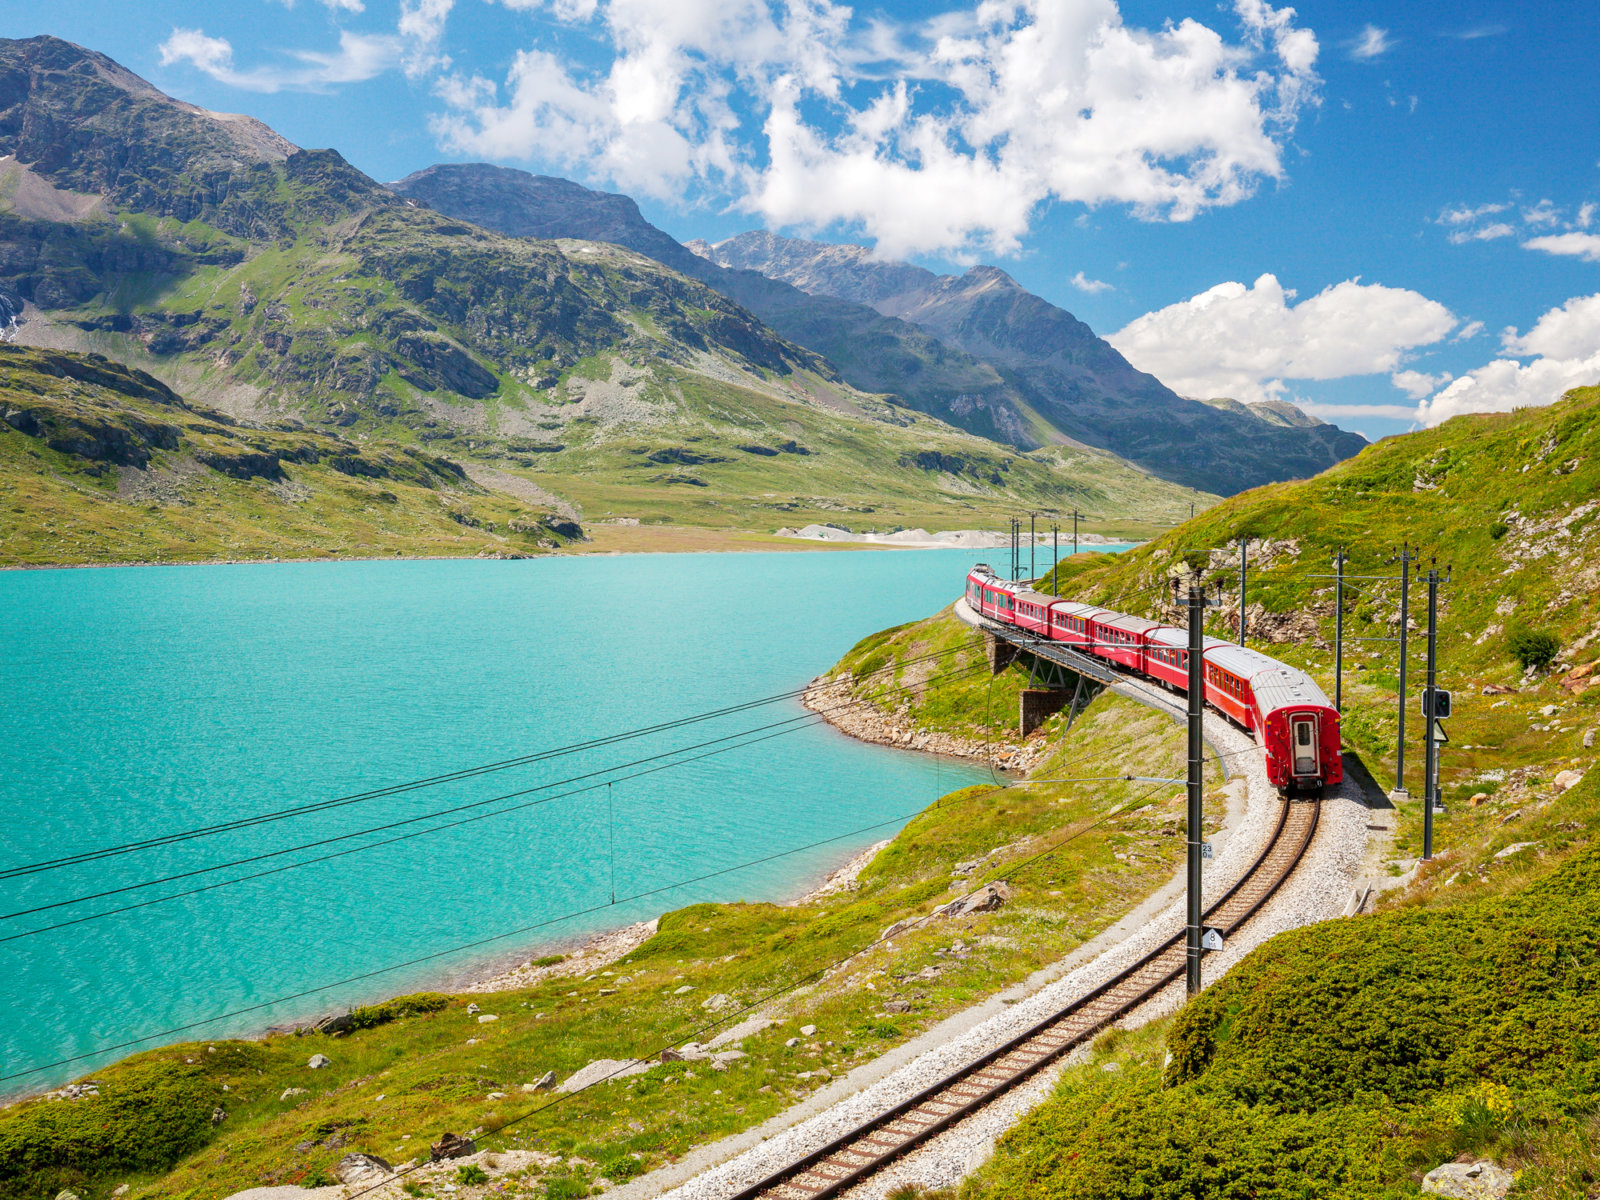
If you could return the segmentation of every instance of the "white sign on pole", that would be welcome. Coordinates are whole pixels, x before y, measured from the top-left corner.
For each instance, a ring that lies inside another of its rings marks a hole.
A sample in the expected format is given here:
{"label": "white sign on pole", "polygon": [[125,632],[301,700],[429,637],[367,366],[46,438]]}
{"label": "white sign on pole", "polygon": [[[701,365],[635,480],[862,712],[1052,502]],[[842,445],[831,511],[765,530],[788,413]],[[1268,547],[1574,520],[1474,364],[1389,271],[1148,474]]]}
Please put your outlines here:
{"label": "white sign on pole", "polygon": [[1201,842],[1202,860],[1209,861],[1213,859],[1213,848],[1210,842]]}
{"label": "white sign on pole", "polygon": [[1433,737],[1436,744],[1443,744],[1449,741],[1441,721],[1435,719],[1433,723]]}
{"label": "white sign on pole", "polygon": [[1208,928],[1204,931],[1201,941],[1202,948],[1207,950],[1216,951],[1222,950],[1224,946],[1224,939],[1222,933],[1214,928]]}

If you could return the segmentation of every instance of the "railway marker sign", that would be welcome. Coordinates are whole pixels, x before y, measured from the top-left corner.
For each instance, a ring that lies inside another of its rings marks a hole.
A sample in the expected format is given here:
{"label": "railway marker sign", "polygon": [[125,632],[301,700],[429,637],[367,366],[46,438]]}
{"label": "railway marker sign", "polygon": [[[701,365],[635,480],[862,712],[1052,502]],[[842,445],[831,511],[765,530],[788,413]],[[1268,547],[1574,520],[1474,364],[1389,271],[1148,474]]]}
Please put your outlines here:
{"label": "railway marker sign", "polygon": [[1208,928],[1204,931],[1201,941],[1202,948],[1206,950],[1218,951],[1224,948],[1224,938],[1220,930],[1213,928]]}
{"label": "railway marker sign", "polygon": [[1201,851],[1202,859],[1206,861],[1212,860],[1214,855],[1212,844],[1209,842],[1201,842]]}
{"label": "railway marker sign", "polygon": [[1445,729],[1440,720],[1435,719],[1433,723],[1433,739],[1436,744],[1447,744],[1449,740],[1446,734]]}

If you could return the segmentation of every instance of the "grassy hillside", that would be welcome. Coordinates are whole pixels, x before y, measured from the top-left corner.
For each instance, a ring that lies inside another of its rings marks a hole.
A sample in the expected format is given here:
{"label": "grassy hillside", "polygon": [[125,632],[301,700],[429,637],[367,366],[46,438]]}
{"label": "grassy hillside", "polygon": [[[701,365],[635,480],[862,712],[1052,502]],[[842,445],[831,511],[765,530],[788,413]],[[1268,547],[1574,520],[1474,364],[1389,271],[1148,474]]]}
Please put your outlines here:
{"label": "grassy hillside", "polygon": [[[45,1200],[69,1185],[84,1200],[101,1200],[126,1181],[130,1200],[145,1197],[214,1197],[252,1186],[317,1182],[344,1154],[361,1149],[403,1163],[448,1129],[460,1133],[527,1116],[487,1147],[536,1149],[550,1156],[530,1174],[501,1183],[514,1193],[572,1198],[675,1159],[692,1146],[756,1124],[958,1009],[1058,958],[1112,921],[1174,872],[1181,854],[1172,789],[1118,782],[970,788],[943,797],[915,817],[849,888],[802,905],[702,904],[665,915],[655,936],[615,965],[585,978],[550,976],[525,989],[491,995],[413,998],[357,1011],[359,1029],[346,1034],[190,1043],[149,1051],[93,1073],[99,1094],[75,1100],[40,1099],[0,1110],[0,1194]],[[1068,762],[1086,776],[1113,774],[1133,748],[1156,774],[1178,771],[1185,750],[1181,727],[1118,697],[1102,696],[1034,771],[1041,778],[1059,777]],[[719,1071],[704,1062],[661,1063],[639,1077],[599,1085],[545,1109],[551,1097],[521,1088],[553,1070],[560,1080],[595,1059],[643,1056],[736,1022],[748,1004],[782,1022],[742,1042],[748,1056]],[[1012,898],[994,913],[928,921],[818,977],[817,972],[869,946],[891,923],[920,916],[994,878],[1008,881]],[[465,1010],[471,999],[499,1019],[486,1025]],[[314,1053],[327,1053],[334,1065],[314,1072],[305,1065]],[[955,635],[948,615],[922,633]],[[945,681],[933,680],[926,698],[942,704]],[[484,1187],[461,1187],[457,1200],[476,1200]],[[819,1030],[790,1046],[803,1023]]]}
{"label": "grassy hillside", "polygon": [[[1513,1196],[1589,1196],[1600,1168],[1600,1078],[1596,886],[1600,884],[1600,778],[1594,745],[1600,725],[1600,532],[1600,389],[1580,389],[1552,407],[1469,418],[1381,443],[1311,482],[1248,492],[1135,553],[1063,564],[1058,589],[1157,613],[1164,582],[1193,548],[1218,547],[1212,579],[1230,589],[1228,541],[1248,535],[1261,569],[1251,586],[1252,620],[1277,656],[1306,664],[1331,691],[1329,558],[1344,544],[1358,574],[1393,573],[1388,557],[1405,537],[1454,569],[1441,601],[1441,683],[1457,696],[1442,771],[1446,812],[1434,818],[1437,856],[1373,915],[1301,929],[1275,938],[1175,1018],[1131,1036],[1107,1034],[1092,1061],[1068,1073],[1056,1095],[1009,1135],[993,1163],[964,1187],[964,1198],[1406,1196],[1441,1162],[1489,1157],[1521,1173]],[[1395,645],[1365,642],[1347,655],[1346,739],[1393,772]],[[1398,631],[1396,589],[1362,580],[1347,604],[1347,630],[1359,637]],[[1548,634],[1560,649],[1551,668],[1524,668],[1509,636],[1518,629]],[[1398,806],[1397,871],[1418,852],[1419,802]],[[1420,793],[1419,719],[1408,722],[1408,784]],[[1214,617],[1221,632],[1234,616],[1226,608]]]}
{"label": "grassy hillside", "polygon": [[461,555],[542,553],[582,536],[578,526],[549,510],[476,486],[455,462],[414,446],[370,438],[358,443],[328,432],[240,423],[221,413],[188,403],[153,378],[102,358],[0,346],[0,565],[393,554]]}

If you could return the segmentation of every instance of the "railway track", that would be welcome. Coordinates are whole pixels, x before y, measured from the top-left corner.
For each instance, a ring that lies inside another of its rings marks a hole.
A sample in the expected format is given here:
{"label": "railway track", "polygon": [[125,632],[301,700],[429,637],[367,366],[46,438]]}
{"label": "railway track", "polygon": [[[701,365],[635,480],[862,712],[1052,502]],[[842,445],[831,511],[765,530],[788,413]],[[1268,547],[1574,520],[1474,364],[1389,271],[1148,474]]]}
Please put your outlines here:
{"label": "railway track", "polygon": [[[1080,1045],[1184,975],[1186,944],[1182,931],[1142,959],[1041,1022],[953,1074],[790,1165],[735,1194],[730,1200],[821,1200],[839,1194],[878,1169],[914,1149]],[[1244,924],[1288,878],[1313,838],[1320,810],[1319,801],[1285,801],[1272,840],[1242,878],[1205,912],[1205,924],[1230,935]]]}

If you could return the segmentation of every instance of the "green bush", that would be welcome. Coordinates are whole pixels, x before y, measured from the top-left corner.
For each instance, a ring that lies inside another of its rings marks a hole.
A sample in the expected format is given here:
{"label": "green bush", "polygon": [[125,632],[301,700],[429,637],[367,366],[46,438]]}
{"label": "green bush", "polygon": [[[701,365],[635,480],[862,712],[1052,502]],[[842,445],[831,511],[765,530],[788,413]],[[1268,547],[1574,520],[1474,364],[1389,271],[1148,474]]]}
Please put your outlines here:
{"label": "green bush", "polygon": [[475,1164],[467,1164],[460,1167],[456,1173],[458,1181],[464,1186],[474,1186],[483,1184],[488,1182],[489,1176],[482,1168]]}
{"label": "green bush", "polygon": [[449,1004],[449,997],[439,993],[420,993],[395,998],[375,1005],[359,1007],[352,1012],[354,1030],[372,1028],[409,1016],[440,1011]]}
{"label": "green bush", "polygon": [[1548,667],[1561,648],[1560,640],[1550,631],[1518,626],[1508,632],[1506,642],[1508,651],[1525,669],[1532,668],[1542,669]]}
{"label": "green bush", "polygon": [[162,1059],[129,1065],[101,1076],[100,1095],[75,1101],[37,1100],[0,1111],[0,1194],[9,1198],[48,1197],[91,1172],[98,1178],[113,1173],[160,1173],[212,1140],[216,1129],[211,1120],[213,1109],[226,1097],[200,1066]]}
{"label": "green bush", "polygon": [[1507,523],[1500,521],[1496,521],[1490,525],[1489,532],[1492,540],[1499,540],[1504,537],[1510,528]]}
{"label": "green bush", "polygon": [[545,1190],[547,1200],[579,1200],[588,1195],[588,1188],[580,1181],[568,1176],[556,1176],[547,1180]]}

